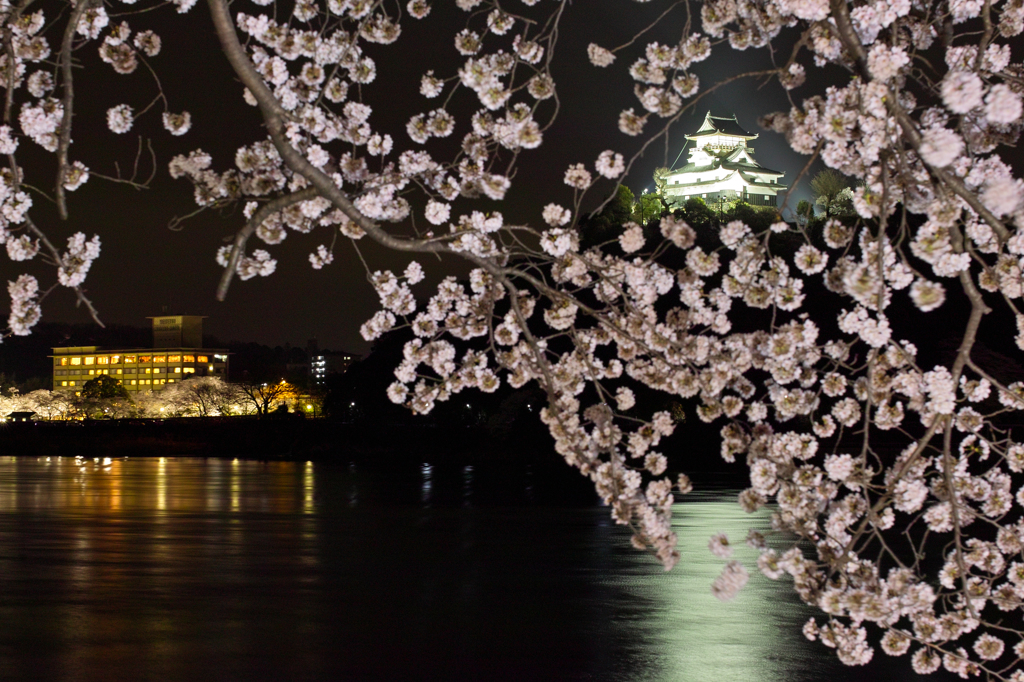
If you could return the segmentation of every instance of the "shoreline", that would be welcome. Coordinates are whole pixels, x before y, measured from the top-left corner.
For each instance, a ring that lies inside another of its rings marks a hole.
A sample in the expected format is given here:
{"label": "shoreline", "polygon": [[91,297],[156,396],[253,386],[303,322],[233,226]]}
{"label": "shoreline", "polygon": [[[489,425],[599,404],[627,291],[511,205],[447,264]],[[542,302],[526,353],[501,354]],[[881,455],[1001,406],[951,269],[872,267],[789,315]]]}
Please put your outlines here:
{"label": "shoreline", "polygon": [[[192,457],[262,461],[286,461],[331,464],[365,463],[399,467],[414,464],[472,465],[483,464],[500,465],[527,464],[546,477],[591,483],[555,452],[550,436],[541,428],[496,428],[485,426],[458,427],[429,424],[355,423],[319,419],[285,418],[210,417],[157,420],[89,420],[78,422],[7,423],[0,426],[0,456],[119,458],[128,457]],[[670,457],[670,471],[687,473],[695,481],[726,481],[739,488],[749,485],[745,467],[723,463],[713,445],[691,435],[661,449]]]}

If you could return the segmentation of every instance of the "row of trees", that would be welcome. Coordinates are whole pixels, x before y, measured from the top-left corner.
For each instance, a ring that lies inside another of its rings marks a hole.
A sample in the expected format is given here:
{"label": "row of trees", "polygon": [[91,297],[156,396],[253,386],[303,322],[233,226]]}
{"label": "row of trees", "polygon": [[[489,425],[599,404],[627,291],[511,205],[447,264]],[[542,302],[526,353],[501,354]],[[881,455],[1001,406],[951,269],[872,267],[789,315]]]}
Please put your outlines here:
{"label": "row of trees", "polygon": [[15,412],[34,412],[40,418],[50,420],[64,420],[84,418],[146,418],[205,417],[255,415],[266,416],[278,411],[292,410],[305,413],[305,404],[313,405],[314,398],[301,396],[293,385],[283,381],[271,382],[227,383],[216,377],[196,377],[165,386],[162,390],[142,392],[132,395],[116,380],[105,374],[86,382],[79,393],[41,389],[22,394],[13,386],[0,393],[0,417]]}

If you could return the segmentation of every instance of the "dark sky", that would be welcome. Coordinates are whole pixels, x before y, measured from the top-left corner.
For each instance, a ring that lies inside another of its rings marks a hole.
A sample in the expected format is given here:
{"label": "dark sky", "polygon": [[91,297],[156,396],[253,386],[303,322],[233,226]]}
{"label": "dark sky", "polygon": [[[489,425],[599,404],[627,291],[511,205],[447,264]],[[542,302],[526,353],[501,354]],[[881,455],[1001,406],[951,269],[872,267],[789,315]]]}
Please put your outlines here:
{"label": "dark sky", "polygon": [[[221,171],[232,165],[235,148],[261,137],[259,113],[242,102],[240,86],[220,53],[204,2],[183,17],[165,11],[152,19],[164,42],[163,52],[151,62],[159,72],[172,111],[190,110],[194,128],[182,138],[170,138],[159,126],[159,110],[151,111],[129,134],[117,136],[105,129],[105,110],[123,102],[141,110],[156,91],[141,68],[131,76],[117,76],[95,57],[95,45],[81,55],[88,68],[77,77],[78,104],[71,158],[83,160],[92,170],[114,176],[114,161],[130,168],[140,133],[152,137],[158,152],[157,175],[148,191],[92,179],[70,197],[71,219],[61,224],[54,211],[34,209],[34,217],[60,245],[72,232],[100,233],[104,249],[85,284],[104,321],[119,324],[147,325],[146,317],[163,313],[207,315],[206,332],[223,339],[301,345],[314,335],[323,347],[364,352],[369,346],[359,337],[358,326],[376,310],[377,300],[348,240],[338,240],[335,263],[317,272],[309,266],[308,253],[332,238],[325,228],[305,236],[292,231],[283,244],[267,248],[278,260],[278,271],[270,277],[234,282],[227,301],[218,303],[213,296],[220,273],[213,254],[244,222],[240,211],[205,212],[172,232],[167,221],[195,210],[190,183],[170,180],[166,165],[172,155],[200,148],[213,154],[215,167]],[[540,148],[521,155],[518,175],[504,205],[484,200],[456,208],[503,211],[509,220],[540,222],[540,209],[551,200],[569,205],[573,192],[561,182],[567,164],[581,162],[592,168],[598,153],[608,148],[630,155],[640,142],[617,131],[618,111],[638,106],[626,70],[649,40],[678,41],[682,32],[681,11],[624,53],[610,69],[596,69],[587,62],[586,45],[593,41],[607,47],[618,46],[664,10],[666,3],[637,4],[631,0],[594,0],[570,5],[557,48],[555,77],[562,103],[561,115]],[[371,50],[378,67],[377,81],[364,89],[364,98],[375,106],[375,130],[391,133],[399,150],[409,142],[403,127],[410,115],[437,105],[417,94],[420,74],[431,67],[440,74],[453,73],[456,53],[450,36],[465,22],[465,13],[437,8],[427,20],[410,24],[397,44]],[[775,84],[760,89],[750,81],[732,85],[703,100],[672,129],[669,147],[656,142],[624,181],[638,194],[652,184],[653,169],[674,161],[687,133],[696,129],[708,109],[717,114],[738,114],[741,125],[761,136],[753,143],[758,161],[787,174],[783,181],[791,181],[805,162],[777,135],[759,130],[756,121],[762,114],[790,107],[783,91]],[[720,45],[709,60],[696,68],[704,86],[730,74],[769,65],[766,49],[738,53]],[[53,160],[26,139],[18,154],[37,184],[52,188]],[[58,290],[44,302],[44,320],[82,322],[89,318],[66,291]],[[415,292],[425,297],[441,275],[466,271],[458,262],[422,261],[430,277]],[[406,261],[363,240],[361,244],[372,267],[404,268]],[[607,180],[598,193],[612,192],[613,184]],[[8,280],[18,272],[8,261]],[[36,267],[36,271],[51,282],[53,276]],[[663,123],[652,119],[648,133]],[[265,246],[254,238],[249,249]]]}

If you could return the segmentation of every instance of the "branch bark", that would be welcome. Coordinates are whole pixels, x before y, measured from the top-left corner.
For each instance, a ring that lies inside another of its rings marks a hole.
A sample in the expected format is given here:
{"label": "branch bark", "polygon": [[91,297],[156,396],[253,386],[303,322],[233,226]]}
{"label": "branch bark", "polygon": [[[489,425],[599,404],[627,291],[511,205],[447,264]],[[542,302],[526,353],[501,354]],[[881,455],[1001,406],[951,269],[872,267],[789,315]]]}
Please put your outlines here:
{"label": "branch bark", "polygon": [[56,199],[59,216],[63,220],[67,220],[66,191],[64,185],[68,164],[68,149],[71,142],[72,116],[74,101],[74,89],[72,67],[72,54],[75,31],[82,16],[96,0],[80,0],[79,4],[75,6],[68,21],[63,38],[60,55],[60,60],[63,84],[63,115],[61,123],[58,146],[58,162],[56,188]]}

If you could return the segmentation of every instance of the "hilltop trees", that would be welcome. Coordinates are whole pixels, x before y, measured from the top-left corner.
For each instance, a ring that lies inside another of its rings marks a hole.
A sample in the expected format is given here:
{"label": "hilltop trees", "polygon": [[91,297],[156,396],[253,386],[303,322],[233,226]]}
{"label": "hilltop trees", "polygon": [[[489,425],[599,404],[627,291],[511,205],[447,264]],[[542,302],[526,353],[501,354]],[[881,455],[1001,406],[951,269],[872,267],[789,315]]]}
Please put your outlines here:
{"label": "hilltop trees", "polygon": [[646,192],[641,195],[634,205],[631,214],[632,220],[638,224],[644,226],[653,221],[659,220],[665,212],[665,207],[660,195],[656,193]]}
{"label": "hilltop trees", "polygon": [[[596,158],[547,159],[565,168],[565,192],[540,199],[528,224],[506,222],[501,203],[516,183],[519,160],[536,153],[560,108],[553,66],[561,28],[573,17],[569,2],[456,0],[455,8],[414,0],[399,5],[360,0],[229,5],[223,0],[173,0],[185,20],[211,23],[237,80],[225,86],[259,110],[263,122],[230,160],[197,149],[170,160],[170,175],[192,185],[199,209],[238,206],[246,220],[215,257],[226,270],[217,295],[224,297],[232,280],[272,275],[285,235],[314,233],[307,255],[314,269],[331,266],[338,241],[367,239],[410,258],[396,269],[365,268],[382,307],[361,329],[367,340],[406,325],[412,331],[387,392],[392,401],[424,414],[464,390],[537,385],[548,397],[541,415],[559,454],[591,480],[618,522],[631,527],[634,543],[670,567],[679,559],[671,523],[672,494],[691,490],[681,462],[658,447],[676,427],[670,413],[638,407],[638,385],[688,401],[701,420],[721,427],[721,457],[751,473],[739,503],[748,511],[772,505],[774,540],[751,534],[761,574],[790,581],[799,597],[822,612],[803,629],[852,666],[870,661],[878,646],[889,655],[910,654],[912,669],[1019,680],[1024,596],[1024,448],[1009,425],[1024,405],[1024,387],[972,352],[980,336],[1024,348],[1023,185],[1006,154],[1020,139],[1023,67],[1010,48],[1024,28],[1021,2],[720,0],[652,8],[672,39],[623,35],[614,51],[592,42],[586,51],[601,85],[621,77],[633,90],[613,120],[594,121],[596,134],[619,128]],[[820,234],[740,216],[701,233],[683,216],[663,216],[652,234],[634,221],[605,224],[615,237],[595,242],[585,232],[585,208],[610,194],[635,160],[622,151],[646,149],[719,84],[701,81],[700,66],[711,54],[773,46],[749,79],[787,90],[791,107],[763,118],[762,125],[853,181],[848,219],[831,218],[839,192],[825,194],[826,219]],[[54,279],[88,305],[81,285],[100,249],[99,239],[78,231],[59,247],[36,222],[32,188],[48,187],[60,215],[73,215],[69,193],[94,177],[71,141],[99,131],[73,128],[75,93],[89,92],[90,69],[72,68],[94,54],[123,76],[176,68],[157,34],[118,6],[83,0],[54,12],[28,4],[5,5],[3,74],[7,93],[0,148],[7,157],[0,202],[7,253],[17,263],[39,256],[55,268]],[[395,125],[397,94],[386,54],[418,20],[446,26],[458,60],[424,64],[416,102]],[[193,117],[165,95],[124,87],[112,101],[105,121],[112,134],[125,134],[143,115],[160,116],[169,136],[188,135]],[[20,270],[10,276],[10,333],[29,334],[49,285]],[[709,548],[726,563],[711,590],[731,599],[749,578],[726,537],[714,536]],[[451,276],[427,292],[420,256],[461,259],[472,269],[467,283]],[[921,328],[956,334],[951,354],[938,354]],[[26,164],[25,146],[53,154],[53,167]],[[389,110],[373,109],[371,94],[386,92]],[[623,13],[645,9],[622,2],[607,6]],[[235,126],[226,121],[195,121],[197,127]]]}
{"label": "hilltop trees", "polygon": [[821,206],[825,216],[842,215],[848,215],[853,213],[853,194],[846,181],[841,174],[832,169],[827,169],[818,173],[811,181],[810,186],[815,199],[815,204]]}

